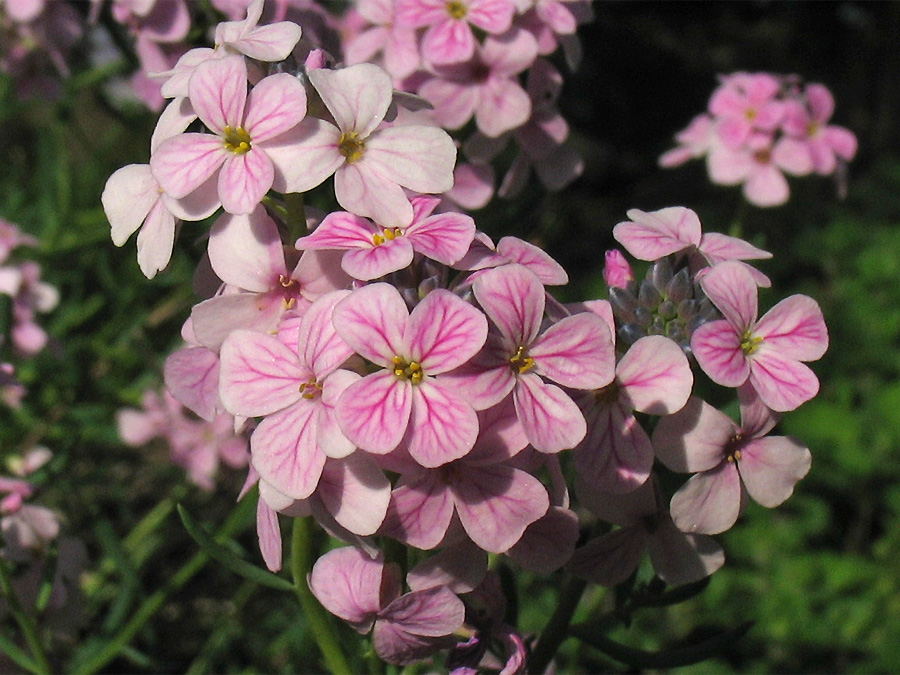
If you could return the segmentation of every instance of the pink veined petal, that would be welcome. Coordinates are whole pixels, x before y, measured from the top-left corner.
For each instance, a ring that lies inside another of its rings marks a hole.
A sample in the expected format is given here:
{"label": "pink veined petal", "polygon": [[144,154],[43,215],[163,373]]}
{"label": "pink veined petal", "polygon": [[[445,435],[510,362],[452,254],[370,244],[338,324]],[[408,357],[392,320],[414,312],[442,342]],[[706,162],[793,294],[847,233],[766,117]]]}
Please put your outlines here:
{"label": "pink veined petal", "polygon": [[471,29],[466,21],[449,18],[446,18],[432,26],[427,30],[422,40],[421,50],[426,59],[433,64],[440,65],[466,62],[474,55],[476,42]]}
{"label": "pink veined petal", "polygon": [[515,76],[532,66],[537,58],[539,47],[533,34],[527,30],[512,30],[499,35],[493,35],[486,38],[480,53],[481,59],[494,77],[516,79]]}
{"label": "pink veined petal", "polygon": [[439,637],[430,637],[417,635],[406,630],[401,625],[385,620],[378,620],[375,624],[372,635],[372,642],[375,652],[382,661],[400,666],[407,665],[427,659],[435,655],[439,651],[448,649],[456,645],[456,638],[450,635]]}
{"label": "pink veined petal", "polygon": [[671,414],[684,406],[692,390],[693,375],[686,357],[680,347],[673,341],[662,336],[646,336],[635,342],[621,359],[616,369],[616,379],[622,391],[622,396],[634,410],[659,416]]}
{"label": "pink veined petal", "polygon": [[767,259],[772,257],[771,253],[758,248],[741,239],[719,233],[711,232],[703,235],[699,247],[700,251],[712,265],[726,260],[739,259],[737,260]]}
{"label": "pink veined petal", "polygon": [[724,185],[737,185],[745,181],[753,169],[754,165],[753,157],[748,151],[731,149],[722,144],[718,144],[712,147],[706,158],[707,170],[712,183]]}
{"label": "pink veined petal", "polygon": [[741,332],[751,327],[756,321],[758,313],[758,292],[756,283],[744,264],[736,261],[725,261],[714,266],[702,277],[701,286],[708,297],[730,323],[736,331]]}
{"label": "pink veined petal", "polygon": [[527,268],[536,275],[542,284],[551,286],[568,284],[568,275],[563,267],[539,247],[515,237],[508,236],[500,239],[497,245],[497,253],[510,262],[517,263]]}
{"label": "pink veined petal", "polygon": [[260,551],[267,568],[273,572],[278,572],[282,566],[282,541],[278,523],[277,512],[273,509],[262,499],[258,499],[256,522]]}
{"label": "pink veined petal", "polygon": [[822,357],[828,346],[828,333],[822,312],[816,301],[806,295],[793,295],[779,302],[762,317],[753,329],[753,336],[762,338],[765,344],[785,358],[803,361],[813,361]]}
{"label": "pink veined petal", "polygon": [[501,464],[465,471],[461,479],[450,484],[460,521],[472,541],[484,550],[494,553],[504,552],[518,542],[527,527],[544,515],[549,507],[549,500],[546,490],[538,480],[526,472]]}
{"label": "pink veined petal", "polygon": [[419,95],[429,101],[434,107],[433,117],[443,127],[449,129],[459,129],[473,116],[478,100],[478,89],[473,86],[466,86],[462,84],[437,78],[433,78],[425,82],[419,89]]}
{"label": "pink veined petal", "polygon": [[174,216],[166,209],[163,200],[159,200],[150,211],[137,237],[137,258],[140,269],[148,279],[152,279],[158,272],[166,267],[171,257],[174,243],[176,222]]}
{"label": "pink veined petal", "polygon": [[167,388],[178,401],[207,422],[212,422],[216,415],[218,406],[219,358],[215,352],[204,347],[189,347],[172,353],[167,357],[164,367],[164,378]]}
{"label": "pink veined petal", "polygon": [[811,455],[808,449],[791,438],[783,437],[768,437],[754,440],[742,447],[738,468],[745,487],[750,497],[765,507],[772,508],[778,506],[790,497],[793,492],[795,484],[807,474],[811,465]]}
{"label": "pink veined petal", "polygon": [[661,418],[653,432],[652,441],[658,458],[669,468],[678,472],[696,472],[710,470],[722,461],[729,445],[738,432],[736,425],[728,416],[699,398],[691,397],[685,406],[675,414]]}
{"label": "pink veined petal", "polygon": [[508,361],[509,357],[508,349],[498,335],[489,333],[485,348],[468,363],[461,367],[442,375],[442,380],[448,382],[464,396],[476,410],[488,409],[502,401],[512,390],[516,382],[515,375]]}
{"label": "pink veined petal", "polygon": [[650,538],[648,544],[651,561],[659,577],[669,584],[678,585],[696,582],[711,575],[724,565],[724,553],[720,545],[713,538],[703,535],[685,534],[678,530],[671,520],[666,518],[659,523],[655,536]]}
{"label": "pink veined petal", "polygon": [[419,193],[443,193],[453,187],[453,171],[457,153],[455,144],[447,132],[440,128],[420,125],[385,127],[376,131],[366,140],[366,149],[360,163],[384,178]]}
{"label": "pink veined petal", "polygon": [[223,58],[204,61],[195,68],[189,82],[189,96],[193,109],[204,124],[220,136],[224,134],[226,125],[235,128],[242,126],[247,95],[247,69],[243,56],[234,55]]}
{"label": "pink veined petal", "polygon": [[151,153],[155,152],[156,148],[164,141],[181,133],[197,118],[188,98],[180,96],[169,103],[161,114],[151,138]]}
{"label": "pink veined petal", "polygon": [[438,381],[427,379],[412,387],[412,407],[407,432],[401,443],[417,463],[427,468],[434,468],[464,456],[472,449],[478,434],[478,421],[476,413],[469,403]]}
{"label": "pink veined petal", "polygon": [[519,376],[513,394],[517,415],[532,446],[540,452],[552,453],[575,447],[585,436],[587,428],[583,415],[576,404],[558,387],[542,382],[539,376],[528,373]]}
{"label": "pink veined petal", "polygon": [[355,629],[362,633],[368,632],[381,605],[380,592],[385,565],[381,558],[373,559],[361,550],[354,547],[345,547],[332,550],[320,557],[313,567],[309,580],[310,589],[322,605],[331,613],[353,624]]}
{"label": "pink veined petal", "polygon": [[132,164],[119,169],[110,176],[100,198],[106,215],[111,225],[111,239],[116,246],[122,246],[127,240],[140,226],[160,198],[157,182],[152,175],[149,165]]}
{"label": "pink veined petal", "polygon": [[162,143],[150,159],[150,166],[154,176],[164,191],[175,199],[181,199],[200,187],[218,171],[229,155],[220,137],[209,134],[188,133],[176,136]]}
{"label": "pink veined petal", "polygon": [[319,69],[308,72],[308,77],[317,91],[342,132],[354,132],[364,139],[369,136],[382,121],[391,102],[393,88],[390,76],[381,68],[372,64],[358,64],[338,70]]}
{"label": "pink veined petal", "polygon": [[638,566],[647,548],[648,536],[641,526],[633,526],[614,531],[594,539],[575,551],[567,568],[575,575],[601,585],[609,587],[615,586],[627,579]]}
{"label": "pink veined petal", "polygon": [[160,196],[168,211],[178,219],[185,221],[196,221],[203,220],[211,215],[222,205],[218,196],[217,183],[217,177],[214,173],[208,180],[189,194],[182,198],[176,199],[164,193]]}
{"label": "pink veined petal", "polygon": [[454,501],[448,488],[438,477],[436,473],[429,471],[407,482],[402,482],[393,490],[384,529],[386,534],[417,548],[428,550],[438,545],[444,537],[450,524],[454,511]]}
{"label": "pink veined petal", "polygon": [[377,228],[370,221],[350,213],[342,211],[329,213],[310,235],[299,238],[296,242],[296,248],[303,250],[312,249],[341,250],[358,248],[367,249],[374,246],[373,235],[377,233]]}
{"label": "pink veined petal", "polygon": [[[608,326],[602,318],[593,313],[580,313],[563,319],[549,328],[532,343],[527,352],[534,360],[537,373],[566,387],[578,389],[598,389],[610,383],[615,375],[615,350]],[[673,343],[676,350],[681,350]]]}
{"label": "pink veined petal", "polygon": [[248,417],[268,415],[287,407],[301,399],[298,384],[307,381],[311,374],[298,363],[296,355],[273,336],[246,330],[238,330],[231,333],[222,346],[220,357],[220,396],[226,409],[233,414]]}
{"label": "pink veined petal", "polygon": [[495,464],[505,461],[514,456],[528,445],[528,441],[516,416],[512,397],[508,396],[498,404],[488,409],[478,412],[479,430],[478,437],[472,451],[466,456],[466,464],[471,466]]}
{"label": "pink veined petal", "polygon": [[396,0],[396,5],[394,9],[394,19],[397,24],[417,28],[428,26],[444,19],[448,15],[444,4],[438,0]]}
{"label": "pink veined petal", "polygon": [[189,82],[196,66],[205,61],[219,57],[213,48],[196,48],[188,51],[180,57],[172,69],[163,73],[153,75],[168,75],[168,79],[161,84],[160,91],[161,95],[166,98],[187,98],[189,94]]}
{"label": "pink veined petal", "polygon": [[337,148],[342,133],[331,123],[312,117],[305,117],[300,123],[288,131],[265,143],[265,151],[277,168],[274,186],[279,192],[305,192],[317,186],[334,173],[346,161]]}
{"label": "pink veined petal", "polygon": [[819,381],[811,369],[801,362],[787,358],[776,352],[764,348],[765,343],[759,352],[751,356],[749,382],[758,393],[764,404],[776,412],[784,412],[793,410],[814,397],[819,392]]}
{"label": "pink veined petal", "polygon": [[287,275],[281,240],[275,223],[262,206],[258,206],[250,215],[223,214],[215,222],[209,236],[208,253],[211,265],[217,276],[226,283],[242,289],[258,293],[269,291],[279,275]]}
{"label": "pink veined petal", "polygon": [[388,240],[378,245],[350,250],[345,253],[341,261],[342,269],[353,278],[365,281],[373,280],[393,272],[407,268],[414,260],[414,251],[412,243],[406,237],[398,237],[392,240]]}
{"label": "pink veined petal", "polygon": [[301,36],[301,26],[289,21],[283,21],[274,24],[259,26],[248,33],[241,39],[231,43],[232,47],[253,59],[268,62],[275,62],[284,60],[288,57]]}
{"label": "pink veined petal", "polygon": [[456,213],[443,213],[414,222],[405,232],[405,236],[409,239],[416,251],[432,259],[450,266],[457,262],[467,253],[475,234],[475,222],[470,216]]}
{"label": "pink veined petal", "polygon": [[387,228],[402,228],[409,224],[412,218],[412,209],[402,188],[396,183],[384,177],[373,169],[372,163],[366,163],[365,158],[357,162],[340,166],[335,173],[334,185],[336,198],[342,207],[358,215],[368,217]]}
{"label": "pink veined petal", "polygon": [[716,534],[726,531],[734,525],[741,511],[742,500],[741,496],[742,488],[737,468],[734,462],[722,461],[718,467],[695,475],[676,492],[672,499],[670,507],[673,520],[677,528],[683,532],[705,534]]}
{"label": "pink veined petal", "polygon": [[789,187],[787,181],[781,171],[773,165],[765,165],[752,171],[744,185],[743,194],[748,201],[756,206],[765,207],[779,206],[787,202],[789,195]]}
{"label": "pink veined petal", "polygon": [[514,77],[506,78],[497,76],[490,78],[481,88],[478,102],[476,106],[475,117],[478,129],[488,137],[497,137],[506,132],[518,128],[527,122],[531,116],[532,100]]}
{"label": "pink veined petal", "polygon": [[301,256],[291,275],[292,279],[300,285],[303,297],[309,299],[314,299],[321,295],[336,290],[347,289],[351,284],[352,280],[340,267],[340,261],[343,254],[338,251],[304,251]]}
{"label": "pink veined petal", "polygon": [[461,600],[447,588],[439,587],[408,593],[394,600],[379,612],[379,619],[392,622],[411,634],[428,637],[439,637],[448,635],[460,627],[465,617],[465,608]]}
{"label": "pink veined petal", "polygon": [[318,381],[323,379],[346,361],[354,352],[338,334],[334,327],[332,319],[334,308],[338,302],[350,295],[350,291],[335,291],[317,299],[306,311],[300,324],[298,350],[302,361],[306,363]]}
{"label": "pink veined petal", "polygon": [[598,405],[584,411],[588,429],[586,437],[575,449],[575,465],[581,479],[593,489],[616,494],[630,492],[646,482],[652,468],[654,456],[653,448],[645,432],[631,412],[618,402],[611,405]]}
{"label": "pink veined petal", "polygon": [[320,409],[317,429],[319,445],[328,457],[335,458],[344,458],[352,453],[356,447],[341,431],[335,415],[335,408],[339,397],[347,387],[362,378],[359,374],[351,371],[338,369],[325,378],[322,384],[322,405]]}
{"label": "pink veined petal", "polygon": [[217,350],[232,331],[239,328],[249,329],[266,334],[274,333],[284,311],[283,300],[279,297],[266,294],[246,293],[238,293],[213,297],[194,306],[191,315],[195,337],[198,343],[210,349]]}
{"label": "pink veined petal", "polygon": [[627,215],[631,220],[620,223],[613,230],[614,238],[634,257],[643,260],[655,260],[693,245],[698,246],[701,241],[701,226],[698,215],[692,210],[682,207],[670,207],[653,212],[644,212],[637,209],[628,210]]}
{"label": "pink veined petal", "polygon": [[391,484],[373,460],[362,453],[355,453],[340,460],[330,459],[326,462],[317,493],[325,506],[339,524],[355,534],[366,536],[374,534],[383,522],[391,496]]}
{"label": "pink veined petal", "polygon": [[265,195],[272,186],[274,179],[274,165],[263,150],[255,148],[242,155],[233,154],[225,159],[218,181],[218,188],[223,207],[227,212],[238,215],[251,213],[260,203]]}
{"label": "pink veined petal", "polygon": [[484,579],[487,571],[488,558],[487,553],[467,539],[457,545],[445,547],[421,563],[417,564],[407,575],[407,582],[411,590],[416,591],[434,587],[445,586],[455,593],[468,593],[478,587]]}
{"label": "pink veined petal", "polygon": [[555,506],[551,506],[545,515],[528,526],[519,541],[507,552],[510,558],[530,571],[540,574],[550,574],[567,564],[571,558],[580,535],[578,516],[569,509]]}
{"label": "pink veined petal", "polygon": [[744,383],[750,375],[750,365],[741,348],[739,335],[728,321],[720,320],[701,325],[691,336],[691,345],[693,353],[702,370],[716,383],[728,387],[737,387]]}
{"label": "pink veined petal", "polygon": [[490,33],[496,34],[504,32],[509,29],[515,12],[514,3],[509,0],[473,0],[468,11],[466,18],[470,23]]}
{"label": "pink veined petal", "polygon": [[410,317],[405,303],[397,290],[387,283],[376,283],[355,290],[335,307],[333,317],[334,326],[343,339],[358,353],[365,358],[383,367],[392,367],[394,356],[403,355],[405,345],[403,336]]}
{"label": "pink veined petal", "polygon": [[391,371],[382,371],[367,376],[347,387],[338,401],[336,416],[341,429],[349,440],[362,449],[373,454],[386,454],[398,446],[409,425],[413,396],[411,382],[398,380]]}
{"label": "pink veined petal", "polygon": [[427,375],[437,375],[462,365],[480,351],[487,337],[487,321],[483,313],[448,290],[437,289],[430,292],[412,311],[404,335],[404,343],[412,360],[419,362]]}
{"label": "pink veined petal", "polygon": [[243,127],[252,138],[253,143],[264,143],[296,126],[306,115],[307,100],[305,87],[297,78],[288,73],[280,73],[266,77],[255,86],[250,93]]}
{"label": "pink veined petal", "polygon": [[317,402],[301,399],[289,407],[266,417],[256,428],[251,437],[251,461],[262,479],[284,494],[294,499],[306,499],[316,489],[326,458],[317,444],[316,423],[319,406]]}
{"label": "pink veined petal", "polygon": [[545,305],[544,289],[539,279],[525,267],[516,264],[503,266],[480,275],[473,285],[473,292],[480,305],[512,349],[530,345],[538,335]]}

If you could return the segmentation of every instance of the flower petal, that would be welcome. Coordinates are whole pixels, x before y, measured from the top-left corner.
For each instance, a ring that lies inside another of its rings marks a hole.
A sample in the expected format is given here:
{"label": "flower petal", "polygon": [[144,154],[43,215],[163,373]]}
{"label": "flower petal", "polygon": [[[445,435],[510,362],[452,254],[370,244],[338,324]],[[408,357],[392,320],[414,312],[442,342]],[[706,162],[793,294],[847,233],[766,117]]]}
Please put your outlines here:
{"label": "flower petal", "polygon": [[392,367],[394,356],[405,354],[403,336],[410,317],[405,303],[397,290],[387,283],[376,283],[355,290],[335,307],[333,317],[334,326],[343,339],[358,353],[365,358],[384,367]]}
{"label": "flower petal", "polygon": [[444,289],[434,289],[411,312],[404,336],[410,358],[420,363],[426,375],[437,375],[462,365],[480,351],[487,337],[487,320],[480,311],[451,292]]}
{"label": "flower petal", "polygon": [[464,456],[472,449],[478,434],[478,422],[476,413],[469,403],[439,381],[427,379],[412,388],[412,409],[408,427],[402,445],[419,464],[428,468],[437,467]]}
{"label": "flower petal", "polygon": [[395,449],[403,438],[409,424],[413,397],[411,383],[398,380],[391,371],[382,371],[367,376],[347,387],[338,401],[336,416],[341,429],[349,440],[361,449],[374,454],[386,454]]}
{"label": "flower petal", "polygon": [[538,375],[527,374],[519,376],[513,394],[517,415],[532,446],[540,452],[552,453],[575,447],[585,436],[587,429],[585,420],[577,405],[558,387],[542,382]]}
{"label": "flower petal", "polygon": [[263,419],[251,435],[251,461],[261,478],[277,490],[294,499],[307,499],[317,487],[326,458],[317,443],[316,424],[319,406],[313,402],[301,399],[289,407]]}
{"label": "flower petal", "polygon": [[677,528],[683,532],[705,534],[716,534],[726,531],[734,525],[741,511],[742,505],[742,487],[735,461],[722,461],[719,466],[711,470],[696,474],[675,493],[670,504],[672,518]]}
{"label": "flower petal", "polygon": [[[532,343],[527,352],[535,361],[536,371],[544,377],[567,387],[577,389],[598,389],[609,384],[615,376],[615,350],[608,326],[600,316],[592,313],[581,313],[563,319],[549,328]],[[680,352],[679,348],[672,342],[673,347]]]}
{"label": "flower petal", "polygon": [[635,342],[621,359],[616,369],[616,379],[622,391],[622,396],[627,400],[634,410],[658,416],[671,414],[684,406],[690,395],[693,383],[693,376],[687,359],[679,345],[664,336],[646,336]]}

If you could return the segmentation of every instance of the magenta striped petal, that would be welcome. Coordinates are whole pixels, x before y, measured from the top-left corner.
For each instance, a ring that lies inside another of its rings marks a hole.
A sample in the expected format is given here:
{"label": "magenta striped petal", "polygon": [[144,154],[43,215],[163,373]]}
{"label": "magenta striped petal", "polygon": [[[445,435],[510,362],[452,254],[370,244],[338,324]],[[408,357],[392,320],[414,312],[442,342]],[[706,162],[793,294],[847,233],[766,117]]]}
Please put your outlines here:
{"label": "magenta striped petal", "polygon": [[597,490],[617,494],[630,492],[646,482],[652,468],[654,457],[653,447],[646,433],[631,412],[617,402],[611,406],[597,405],[584,412],[588,428],[586,437],[575,449],[575,464],[580,479]]}
{"label": "magenta striped petal", "polygon": [[487,272],[478,277],[473,285],[473,292],[481,307],[497,328],[512,350],[511,357],[518,347],[531,345],[538,334],[545,306],[544,289],[538,278],[531,271],[520,265],[514,264],[503,266]]}
{"label": "magenta striped petal", "polygon": [[508,236],[500,239],[496,248],[498,254],[510,262],[517,263],[527,268],[536,275],[543,285],[564,285],[568,283],[568,276],[564,268],[548,254],[537,246],[516,237]]}
{"label": "magenta striped petal", "polygon": [[296,248],[303,250],[313,249],[340,250],[360,248],[365,249],[374,247],[373,236],[379,229],[368,220],[344,211],[329,213],[310,235],[301,238],[296,241]]}
{"label": "magenta striped petal", "polygon": [[426,374],[435,375],[446,372],[463,364],[480,351],[487,337],[487,321],[480,311],[451,292],[443,289],[436,289],[428,294],[412,311],[404,336],[404,341],[411,359],[419,362]]}
{"label": "magenta striped petal", "polygon": [[342,258],[341,263],[342,269],[351,276],[360,280],[369,281],[406,268],[413,262],[414,252],[412,243],[406,237],[399,237],[393,240],[389,240],[379,245],[347,251]]}
{"label": "magenta striped petal", "polygon": [[259,205],[266,193],[272,186],[275,174],[274,165],[264,151],[257,147],[242,155],[228,153],[218,179],[218,189],[224,210],[233,214],[249,214]]}
{"label": "magenta striped petal", "polygon": [[683,207],[669,207],[650,213],[635,209],[628,210],[627,215],[631,220],[620,223],[613,228],[613,237],[633,256],[641,260],[654,260],[701,243],[701,225],[697,214],[691,210]]}
{"label": "magenta striped petal", "polygon": [[391,367],[394,356],[405,354],[403,336],[409,320],[409,313],[405,303],[396,289],[385,283],[377,283],[360,288],[354,291],[335,307],[333,317],[334,326],[343,339],[360,355],[383,367]]}
{"label": "magenta striped petal", "polygon": [[745,265],[737,261],[725,261],[714,266],[702,277],[701,286],[708,297],[724,316],[737,330],[742,331],[750,327],[756,322],[758,311],[757,285]]}
{"label": "magenta striped petal", "polygon": [[609,384],[615,376],[615,350],[608,326],[602,318],[593,313],[581,313],[563,319],[549,328],[533,342],[527,352],[535,361],[536,371],[546,378],[568,387],[576,389],[599,389]]}
{"label": "magenta striped petal", "polygon": [[579,520],[576,513],[566,508],[551,506],[545,515],[530,525],[519,540],[507,553],[512,560],[529,570],[543,575],[552,573],[567,564],[571,558],[580,535]]}
{"label": "magenta striped petal", "polygon": [[585,437],[587,429],[584,417],[576,404],[560,388],[542,381],[538,375],[527,374],[519,376],[513,394],[517,415],[532,446],[540,452],[552,453],[575,447]]}
{"label": "magenta striped petal", "polygon": [[339,424],[346,437],[358,447],[374,454],[385,454],[396,448],[402,439],[409,423],[413,397],[411,382],[398,380],[391,371],[382,371],[367,376],[347,387],[338,401],[336,416]]}
{"label": "magenta striped petal", "polygon": [[219,398],[218,392],[219,380],[219,357],[215,352],[204,347],[189,347],[174,352],[167,357],[164,367],[164,378],[167,388],[178,401],[207,422],[212,422],[216,416]]}
{"label": "magenta striped petal", "polygon": [[468,61],[474,55],[476,42],[471,29],[466,21],[446,18],[428,29],[422,40],[421,51],[431,63],[441,65]]}
{"label": "magenta striped petal", "polygon": [[445,536],[455,510],[452,496],[446,485],[439,479],[436,472],[427,472],[412,480],[401,483],[393,490],[384,529],[386,534],[417,548],[428,550],[438,545]]}
{"label": "magenta striped petal", "polygon": [[336,304],[349,295],[351,291],[336,291],[318,298],[307,310],[300,324],[298,349],[301,359],[313,373],[317,380],[321,380],[341,365],[352,355],[353,351],[337,333],[332,322],[333,311]]}
{"label": "magenta striped petal", "polygon": [[274,186],[281,192],[305,192],[317,186],[334,173],[346,161],[337,148],[342,133],[333,124],[311,117],[306,117],[297,126],[266,143],[264,149],[277,167],[277,181]]}
{"label": "magenta striped petal", "polygon": [[411,190],[422,193],[441,193],[453,188],[453,171],[457,154],[456,146],[447,132],[437,127],[420,125],[384,127],[372,134],[366,142],[366,152],[361,162],[384,178]]}
{"label": "magenta striped petal", "polygon": [[325,455],[317,445],[316,422],[320,404],[302,399],[293,405],[263,419],[251,435],[251,460],[260,477],[280,492],[294,499],[306,499],[316,489],[325,461]]}
{"label": "magenta striped petal", "polygon": [[260,550],[267,568],[273,572],[278,572],[282,565],[282,540],[278,521],[277,512],[268,505],[265,500],[260,498],[257,503],[256,527]]}
{"label": "magenta striped petal", "polygon": [[751,441],[742,448],[741,457],[737,467],[749,496],[765,507],[772,508],[778,506],[790,497],[793,492],[795,484],[808,473],[811,465],[811,452],[790,437],[768,437]]}
{"label": "magenta striped petal", "polygon": [[710,470],[724,459],[727,447],[738,432],[738,428],[728,416],[699,398],[691,397],[685,406],[675,414],[660,419],[653,433],[652,441],[658,458],[673,471],[689,473]]}
{"label": "magenta striped petal", "polygon": [[670,506],[672,518],[677,528],[683,532],[703,534],[716,534],[726,531],[734,525],[742,509],[742,486],[735,462],[723,461],[719,466],[711,470],[694,475],[672,498]]}
{"label": "magenta striped petal", "polygon": [[341,432],[336,416],[336,404],[341,394],[351,384],[362,378],[358,373],[346,370],[338,369],[325,378],[322,384],[321,406],[317,425],[318,441],[324,453],[330,458],[342,458],[352,453],[357,447]]}
{"label": "magenta striped petal", "polygon": [[450,484],[461,523],[472,541],[487,552],[498,553],[506,551],[520,539],[527,526],[544,515],[549,507],[549,499],[545,488],[536,478],[525,472],[507,465],[481,466],[465,472],[461,479]]}
{"label": "magenta striped petal", "polygon": [[510,28],[515,9],[515,3],[504,0],[472,0],[466,19],[471,23],[489,33],[496,34],[502,33]]}
{"label": "magenta striped petal", "polygon": [[393,623],[415,636],[438,637],[449,635],[460,627],[465,617],[465,608],[461,600],[447,588],[440,587],[410,592],[394,600],[380,612],[379,619]]}
{"label": "magenta striped petal", "polygon": [[296,355],[274,337],[253,331],[239,330],[233,332],[223,344],[220,356],[220,396],[226,409],[233,414],[248,417],[268,415],[289,406],[301,398],[297,383],[307,381],[312,374],[298,363]]}
{"label": "magenta striped petal", "polygon": [[251,293],[238,293],[215,296],[194,306],[191,314],[194,334],[197,341],[204,346],[214,350],[220,349],[222,343],[234,329],[244,328],[268,334],[275,331],[284,310],[282,300],[272,295]]}
{"label": "magenta striped petal", "polygon": [[456,213],[445,213],[426,218],[412,224],[404,233],[412,243],[415,250],[432,259],[450,266],[457,262],[466,254],[475,235],[475,222],[470,216]]}
{"label": "magenta striped petal", "polygon": [[385,565],[381,558],[373,559],[356,547],[342,547],[328,552],[319,558],[313,567],[309,579],[309,587],[318,600],[328,611],[353,625],[355,629],[362,633],[368,632],[381,605],[380,593]]}
{"label": "magenta striped petal", "polygon": [[264,143],[296,126],[306,115],[307,92],[300,80],[288,73],[279,73],[265,78],[255,85],[250,93],[243,127],[251,137],[254,143]]}
{"label": "magenta striped petal", "polygon": [[671,414],[684,406],[692,390],[693,376],[687,359],[680,347],[673,341],[662,336],[645,336],[632,345],[620,361],[616,369],[616,379],[622,391],[622,396],[634,410],[659,416]]}
{"label": "magenta striped petal", "polygon": [[777,351],[782,357],[804,361],[813,361],[822,357],[828,346],[828,335],[822,312],[816,301],[806,295],[793,295],[781,301],[766,313],[754,327],[754,336],[762,337],[767,347]]}
{"label": "magenta striped petal", "polygon": [[368,536],[374,534],[383,522],[391,496],[391,484],[372,459],[361,453],[355,453],[341,460],[327,459],[319,484],[317,494],[327,509],[339,524],[351,532],[361,536]]}
{"label": "magenta striped petal", "polygon": [[376,129],[383,119],[391,102],[393,88],[390,76],[381,68],[372,64],[364,63],[340,69],[318,69],[307,72],[309,79],[320,95],[325,105],[332,114],[342,132],[354,131],[362,138],[367,137]]}
{"label": "magenta striped petal", "polygon": [[773,257],[770,252],[760,249],[741,239],[718,233],[711,232],[703,235],[699,248],[701,252],[711,264],[733,259],[741,260],[766,259]]}
{"label": "magenta striped petal", "polygon": [[468,402],[439,381],[427,379],[412,388],[412,410],[407,431],[402,445],[419,464],[428,468],[437,467],[464,456],[472,449],[478,434],[478,421],[476,413]]}
{"label": "magenta striped petal", "polygon": [[761,350],[751,358],[749,382],[758,393],[763,403],[774,411],[783,412],[793,410],[814,397],[819,392],[819,382],[812,370],[801,362],[785,358],[772,350]]}
{"label": "magenta striped petal", "polygon": [[692,351],[703,371],[715,382],[723,386],[736,387],[744,383],[750,374],[750,365],[740,346],[740,336],[729,321],[721,320],[701,325],[693,334],[691,340]]}
{"label": "magenta striped petal", "polygon": [[516,377],[508,361],[509,351],[502,343],[502,339],[494,333],[489,333],[483,350],[462,367],[441,375],[442,380],[449,383],[464,396],[476,410],[483,410],[492,407],[507,397],[516,384]]}
{"label": "magenta striped petal", "polygon": [[210,134],[186,133],[169,139],[162,143],[150,159],[150,165],[153,175],[166,193],[177,200],[183,198],[201,186],[214,175],[228,157],[230,153],[225,149],[221,138]]}
{"label": "magenta striped petal", "polygon": [[406,196],[400,185],[384,176],[369,158],[370,154],[368,146],[366,155],[360,160],[352,164],[343,164],[336,169],[334,183],[335,197],[342,207],[356,214],[370,218],[380,225],[387,228],[402,228],[408,225],[412,218],[412,209]]}
{"label": "magenta striped petal", "polygon": [[191,104],[197,115],[206,126],[221,136],[226,126],[234,128],[242,126],[247,95],[247,69],[243,56],[234,55],[219,59],[211,59],[198,64],[190,78],[188,87]]}

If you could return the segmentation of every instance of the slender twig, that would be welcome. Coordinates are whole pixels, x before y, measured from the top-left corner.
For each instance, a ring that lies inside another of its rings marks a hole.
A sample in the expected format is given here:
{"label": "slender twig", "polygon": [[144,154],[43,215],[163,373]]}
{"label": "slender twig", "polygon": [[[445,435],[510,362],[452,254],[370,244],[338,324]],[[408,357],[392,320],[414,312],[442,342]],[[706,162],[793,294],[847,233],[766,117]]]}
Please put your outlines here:
{"label": "slender twig", "polygon": [[573,577],[568,580],[562,591],[557,605],[529,658],[528,673],[543,673],[568,635],[569,626],[586,587],[586,581]]}
{"label": "slender twig", "polygon": [[39,637],[36,625],[30,616],[24,610],[12,586],[10,574],[5,560],[0,556],[0,593],[6,598],[10,611],[21,629],[32,655],[35,667],[33,672],[50,674],[52,670]]}
{"label": "slender twig", "polygon": [[296,594],[299,600],[306,620],[315,640],[321,651],[331,675],[350,675],[352,672],[341,649],[329,615],[312,593],[307,582],[307,576],[312,567],[311,532],[310,517],[294,518],[291,552],[291,568]]}

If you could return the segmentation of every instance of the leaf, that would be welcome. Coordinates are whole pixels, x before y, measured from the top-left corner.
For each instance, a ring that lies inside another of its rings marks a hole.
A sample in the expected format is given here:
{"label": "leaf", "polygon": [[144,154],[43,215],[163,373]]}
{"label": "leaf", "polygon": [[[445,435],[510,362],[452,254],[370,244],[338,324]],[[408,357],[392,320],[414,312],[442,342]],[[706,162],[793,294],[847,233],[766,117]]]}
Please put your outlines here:
{"label": "leaf", "polygon": [[182,505],[178,504],[177,508],[182,521],[186,529],[193,539],[213,558],[235,573],[253,582],[279,590],[294,592],[294,585],[285,579],[260,568],[241,558],[224,546],[213,539],[194,519]]}
{"label": "leaf", "polygon": [[752,626],[754,622],[745,622],[730,630],[723,631],[698,643],[657,652],[650,652],[626,646],[614,641],[591,629],[590,624],[579,624],[570,629],[571,635],[594,647],[613,658],[637,669],[656,668],[673,668],[698,663],[724,651],[742,637]]}

